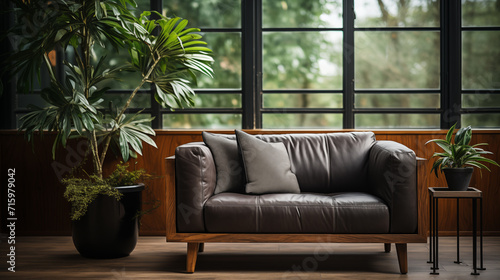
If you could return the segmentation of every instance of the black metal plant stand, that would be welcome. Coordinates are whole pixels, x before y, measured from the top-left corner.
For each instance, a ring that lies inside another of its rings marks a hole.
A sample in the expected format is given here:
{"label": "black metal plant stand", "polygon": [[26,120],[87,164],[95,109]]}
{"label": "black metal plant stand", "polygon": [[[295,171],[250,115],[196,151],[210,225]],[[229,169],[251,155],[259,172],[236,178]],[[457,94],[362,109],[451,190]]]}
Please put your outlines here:
{"label": "black metal plant stand", "polygon": [[[429,195],[430,199],[429,208],[430,239],[429,243],[429,261],[427,262],[433,264],[431,268],[432,272],[429,274],[436,275],[440,274],[435,270],[439,270],[438,263],[439,236],[438,233],[438,218],[439,213],[438,200],[441,198],[453,198],[457,199],[457,260],[453,263],[461,264],[459,257],[459,199],[471,199],[473,203],[472,211],[473,225],[473,271],[470,275],[477,275],[481,274],[476,270],[485,270],[483,263],[483,247],[482,208],[482,192],[475,188],[470,188],[466,191],[453,191],[446,188],[429,188]],[[480,212],[479,216],[480,222],[480,268],[477,267],[477,200],[479,200],[479,206]]]}

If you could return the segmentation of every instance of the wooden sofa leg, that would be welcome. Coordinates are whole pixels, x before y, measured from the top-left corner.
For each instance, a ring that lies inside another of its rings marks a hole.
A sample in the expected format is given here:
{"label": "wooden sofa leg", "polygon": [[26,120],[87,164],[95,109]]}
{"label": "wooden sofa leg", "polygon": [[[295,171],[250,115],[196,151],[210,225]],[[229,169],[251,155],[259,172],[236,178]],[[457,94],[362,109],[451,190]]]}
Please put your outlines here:
{"label": "wooden sofa leg", "polygon": [[204,243],[199,243],[199,248],[198,252],[200,253],[204,252],[204,246],[205,248]]}
{"label": "wooden sofa leg", "polygon": [[407,243],[397,243],[396,246],[397,255],[400,269],[401,274],[407,274],[408,270],[407,250]]}
{"label": "wooden sofa leg", "polygon": [[198,251],[199,251],[200,243],[191,243],[191,242],[187,244],[187,264],[186,269],[188,273],[194,273],[196,264]]}
{"label": "wooden sofa leg", "polygon": [[391,252],[391,243],[384,243],[384,251],[387,253]]}

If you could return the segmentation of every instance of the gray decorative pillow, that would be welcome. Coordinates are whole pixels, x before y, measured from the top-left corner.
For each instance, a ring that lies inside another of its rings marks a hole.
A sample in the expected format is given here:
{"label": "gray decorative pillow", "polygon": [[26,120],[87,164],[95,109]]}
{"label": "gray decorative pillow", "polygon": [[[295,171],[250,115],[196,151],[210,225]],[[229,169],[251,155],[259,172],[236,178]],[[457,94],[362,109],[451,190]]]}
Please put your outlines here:
{"label": "gray decorative pillow", "polygon": [[206,132],[202,132],[202,136],[205,143],[210,149],[214,157],[217,175],[214,194],[225,192],[229,192],[244,193],[245,178],[244,171],[236,140],[227,139],[223,136],[218,135]]}
{"label": "gray decorative pillow", "polygon": [[242,131],[236,130],[235,132],[242,157],[247,181],[246,188],[246,193],[256,194],[275,193],[300,193],[299,185],[296,176],[291,170],[291,165],[287,150],[282,142],[274,143],[268,143],[254,137]]}

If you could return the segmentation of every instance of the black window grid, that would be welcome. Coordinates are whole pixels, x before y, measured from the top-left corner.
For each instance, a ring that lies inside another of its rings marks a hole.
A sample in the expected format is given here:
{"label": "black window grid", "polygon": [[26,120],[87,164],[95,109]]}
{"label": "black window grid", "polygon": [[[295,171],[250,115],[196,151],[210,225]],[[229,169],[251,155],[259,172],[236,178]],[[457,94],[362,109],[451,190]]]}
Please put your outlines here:
{"label": "black window grid", "polygon": [[[162,107],[154,101],[154,89],[146,90],[141,90],[139,94],[151,94],[151,107],[143,109],[142,113],[156,117],[152,124],[154,129],[163,129],[162,118],[164,114],[206,114],[210,113],[237,114],[242,115],[242,129],[262,128],[262,115],[268,113],[338,113],[343,114],[343,128],[348,129],[355,128],[355,117],[357,113],[370,114],[380,113],[423,114],[440,114],[440,128],[447,129],[456,122],[460,123],[460,114],[489,113],[500,113],[500,108],[495,107],[483,108],[463,108],[461,102],[462,94],[475,93],[500,94],[500,90],[496,89],[488,90],[465,90],[461,88],[461,37],[462,31],[500,31],[500,27],[461,27],[461,1],[440,0],[440,27],[354,27],[355,14],[353,7],[353,0],[343,0],[343,28],[262,28],[262,0],[242,0],[241,10],[242,14],[242,28],[202,28],[202,32],[242,32],[242,89],[195,89],[195,94],[241,94],[241,108],[191,108],[171,110]],[[333,31],[343,31],[343,40],[344,46],[354,46],[354,32],[359,31],[439,31],[441,46],[440,52],[441,84],[440,89],[417,89],[399,90],[389,89],[377,90],[355,89],[354,72],[354,52],[345,47],[343,49],[343,89],[336,90],[262,90],[262,33],[267,32],[292,32],[295,31],[310,32]],[[354,94],[383,94],[400,93],[441,94],[441,108],[354,108]],[[343,108],[264,108],[262,101],[262,95],[267,93],[279,94],[283,93],[294,94],[339,93],[343,94]],[[28,109],[16,108],[13,95],[4,95],[3,99],[8,101],[4,104],[2,128],[15,128],[15,115],[27,113]],[[163,4],[163,0],[151,0],[151,9],[161,11]],[[112,90],[110,94],[131,93],[126,90]],[[140,112],[141,108],[131,108],[126,112],[131,113]],[[7,89],[13,86],[5,83]],[[1,49],[9,49],[4,44]]]}

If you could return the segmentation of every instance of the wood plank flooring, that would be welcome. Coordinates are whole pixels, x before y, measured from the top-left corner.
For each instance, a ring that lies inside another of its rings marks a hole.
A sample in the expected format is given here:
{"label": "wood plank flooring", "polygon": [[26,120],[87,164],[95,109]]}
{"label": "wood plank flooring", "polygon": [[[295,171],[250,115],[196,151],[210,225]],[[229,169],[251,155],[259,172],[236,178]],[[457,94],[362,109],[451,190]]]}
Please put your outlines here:
{"label": "wood plank flooring", "polygon": [[0,244],[0,279],[229,279],[456,279],[500,279],[500,237],[484,237],[484,265],[487,269],[478,276],[471,276],[472,266],[472,256],[471,237],[461,237],[461,259],[463,263],[459,265],[453,263],[456,259],[456,237],[440,237],[439,259],[440,268],[438,276],[429,275],[431,265],[427,263],[429,255],[427,244],[408,244],[408,259],[409,271],[407,275],[400,275],[394,243],[390,253],[384,253],[384,244],[246,244],[210,243],[205,245],[205,251],[199,254],[195,274],[185,274],[186,260],[186,243],[166,243],[164,237],[140,237],[137,247],[131,255],[124,258],[104,260],[82,258],[77,252],[72,243],[71,237],[64,236],[54,237],[16,237],[16,273],[7,272],[8,243],[4,235]]}

